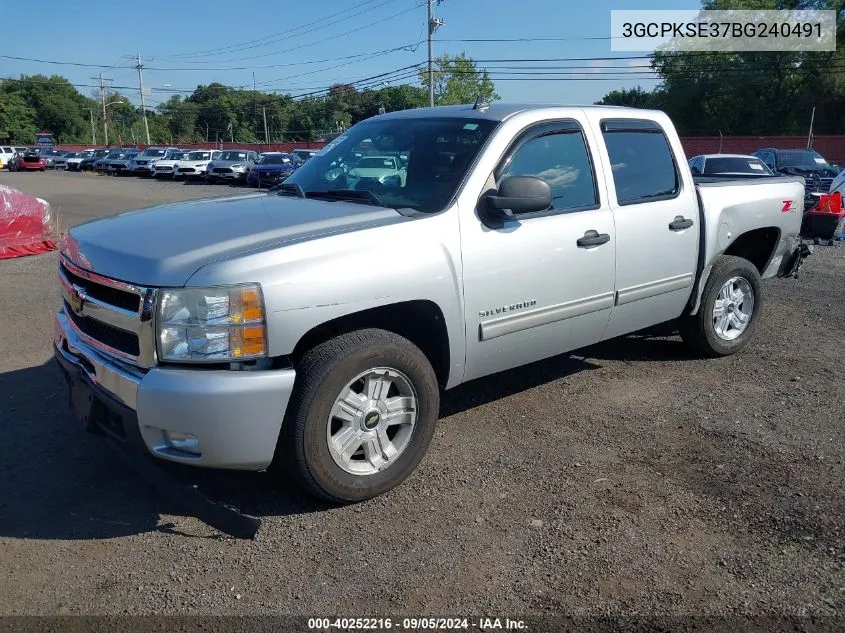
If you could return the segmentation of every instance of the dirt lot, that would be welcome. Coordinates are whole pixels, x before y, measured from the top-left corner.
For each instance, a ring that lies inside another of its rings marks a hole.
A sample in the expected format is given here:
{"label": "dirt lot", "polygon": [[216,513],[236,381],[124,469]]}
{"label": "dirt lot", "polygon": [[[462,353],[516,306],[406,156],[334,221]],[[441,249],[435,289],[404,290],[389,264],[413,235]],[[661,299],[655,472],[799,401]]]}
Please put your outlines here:
{"label": "dirt lot", "polygon": [[[351,507],[327,507],[314,502],[285,481],[273,483],[267,475],[178,471],[203,490],[266,519],[256,541],[239,541],[224,537],[155,496],[98,437],[87,435],[68,414],[65,389],[50,354],[53,311],[59,302],[55,279],[56,254],[0,262],[0,420],[0,588],[0,614],[133,614],[152,613],[357,615],[388,614],[496,615],[637,613],[641,615],[752,614],[832,615],[845,613],[845,462],[842,347],[845,328],[845,248],[817,247],[798,280],[767,281],[765,315],[754,344],[737,357],[705,361],[692,358],[672,332],[632,336],[469,384],[444,395],[439,431],[420,469],[403,486],[384,497]],[[74,174],[5,174],[0,181],[46,198],[61,210],[63,226],[156,202],[227,193],[227,188],[90,177]]]}

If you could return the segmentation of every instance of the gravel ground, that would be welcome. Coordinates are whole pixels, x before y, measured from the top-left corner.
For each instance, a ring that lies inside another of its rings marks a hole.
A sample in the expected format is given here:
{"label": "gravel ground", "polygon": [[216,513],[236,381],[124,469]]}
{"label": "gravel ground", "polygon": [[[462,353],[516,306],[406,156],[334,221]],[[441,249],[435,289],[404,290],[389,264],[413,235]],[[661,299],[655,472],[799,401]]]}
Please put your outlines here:
{"label": "gravel ground", "polygon": [[[160,499],[113,454],[102,439],[84,433],[67,412],[65,388],[49,354],[53,312],[59,301],[55,280],[56,254],[0,262],[0,416],[4,433],[0,451],[0,614],[166,614],[443,615],[638,614],[647,616],[725,614],[841,616],[845,610],[845,510],[841,336],[845,328],[845,248],[817,247],[798,280],[766,281],[765,315],[754,343],[740,356],[708,361],[692,358],[670,330],[631,336],[465,385],[444,395],[440,425],[427,457],[406,484],[381,498],[350,507],[328,507],[312,501],[286,480],[274,481],[268,475],[177,470],[177,474],[210,494],[265,518],[255,541],[228,539]],[[90,177],[77,174],[1,174],[0,181],[48,199],[61,211],[63,226],[156,202],[227,193],[227,188]]]}

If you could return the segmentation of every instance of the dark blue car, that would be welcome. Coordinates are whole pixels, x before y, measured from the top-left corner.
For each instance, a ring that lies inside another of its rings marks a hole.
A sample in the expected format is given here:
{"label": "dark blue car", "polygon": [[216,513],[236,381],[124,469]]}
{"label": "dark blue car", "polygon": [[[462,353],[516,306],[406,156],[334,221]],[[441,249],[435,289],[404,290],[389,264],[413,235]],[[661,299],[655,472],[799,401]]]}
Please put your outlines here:
{"label": "dark blue car", "polygon": [[302,163],[301,159],[295,155],[284,153],[269,153],[263,155],[253,166],[247,175],[246,181],[248,185],[256,187],[269,188],[282,182],[294,172]]}

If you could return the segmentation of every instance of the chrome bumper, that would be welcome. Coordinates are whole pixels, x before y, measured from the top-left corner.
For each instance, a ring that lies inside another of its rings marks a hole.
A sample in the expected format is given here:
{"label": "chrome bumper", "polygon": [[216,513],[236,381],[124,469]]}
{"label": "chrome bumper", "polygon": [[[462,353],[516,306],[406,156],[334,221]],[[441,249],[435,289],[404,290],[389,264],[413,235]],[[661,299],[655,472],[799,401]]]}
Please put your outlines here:
{"label": "chrome bumper", "polygon": [[[239,371],[155,367],[147,371],[135,368],[96,350],[78,338],[62,308],[57,314],[55,324],[54,352],[65,372],[69,368],[84,375],[95,396],[99,394],[106,400],[114,400],[134,413],[132,424],[137,423],[137,429],[127,429],[126,435],[140,435],[147,451],[155,457],[196,466],[248,470],[264,470],[272,462],[283,419],[293,389],[295,370]],[[166,442],[164,431],[190,434],[197,438],[199,455],[174,449]]]}

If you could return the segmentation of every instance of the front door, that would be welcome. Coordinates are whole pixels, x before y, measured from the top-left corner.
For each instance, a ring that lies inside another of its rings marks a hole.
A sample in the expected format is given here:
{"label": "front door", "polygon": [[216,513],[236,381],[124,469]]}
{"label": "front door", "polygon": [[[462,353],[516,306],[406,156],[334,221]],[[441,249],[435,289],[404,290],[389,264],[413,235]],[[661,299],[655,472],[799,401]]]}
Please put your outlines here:
{"label": "front door", "polygon": [[533,125],[521,133],[490,176],[484,191],[494,190],[507,176],[535,176],[548,182],[552,190],[553,208],[547,211],[523,215],[497,223],[481,219],[482,212],[461,215],[461,232],[467,337],[466,381],[597,342],[603,335],[614,301],[615,248],[613,218],[602,187],[596,182],[592,150],[582,120],[568,119]]}

